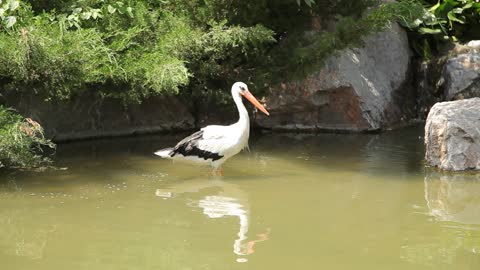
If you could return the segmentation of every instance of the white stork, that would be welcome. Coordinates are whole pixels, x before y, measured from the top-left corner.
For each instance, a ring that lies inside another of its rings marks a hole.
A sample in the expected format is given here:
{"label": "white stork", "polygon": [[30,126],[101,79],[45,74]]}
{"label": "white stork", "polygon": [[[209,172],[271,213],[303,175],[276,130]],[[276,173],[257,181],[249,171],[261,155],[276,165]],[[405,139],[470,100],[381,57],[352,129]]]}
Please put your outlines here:
{"label": "white stork", "polygon": [[160,150],[154,153],[163,158],[191,161],[198,163],[212,165],[214,173],[221,173],[220,169],[222,164],[228,159],[235,155],[248,146],[250,122],[248,113],[242,101],[242,95],[246,98],[255,106],[265,114],[270,115],[264,107],[250,92],[246,84],[242,82],[235,82],[231,89],[231,93],[239,113],[239,121],[229,126],[212,125],[204,127],[199,131],[183,139],[174,147]]}

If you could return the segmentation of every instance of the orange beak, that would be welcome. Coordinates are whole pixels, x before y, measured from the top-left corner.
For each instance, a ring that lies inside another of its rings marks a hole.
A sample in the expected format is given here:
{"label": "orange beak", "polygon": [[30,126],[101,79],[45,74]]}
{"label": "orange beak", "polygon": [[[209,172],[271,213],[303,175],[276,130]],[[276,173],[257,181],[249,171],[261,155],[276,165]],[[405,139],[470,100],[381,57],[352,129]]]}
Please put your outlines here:
{"label": "orange beak", "polygon": [[269,115],[269,113],[264,107],[250,92],[251,91],[246,90],[242,95],[247,99],[256,107],[261,111],[267,115]]}

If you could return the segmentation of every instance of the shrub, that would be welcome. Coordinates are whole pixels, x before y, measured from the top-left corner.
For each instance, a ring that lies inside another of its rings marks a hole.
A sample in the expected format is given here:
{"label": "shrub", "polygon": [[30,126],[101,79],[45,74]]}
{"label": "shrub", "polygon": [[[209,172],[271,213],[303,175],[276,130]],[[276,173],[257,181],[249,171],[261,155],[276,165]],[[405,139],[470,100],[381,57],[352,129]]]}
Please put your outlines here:
{"label": "shrub", "polygon": [[5,167],[35,167],[50,162],[49,159],[41,155],[43,147],[53,148],[56,146],[51,142],[44,138],[42,127],[36,122],[28,118],[24,119],[19,115],[1,106],[0,107],[0,168]]}
{"label": "shrub", "polygon": [[[273,32],[264,27],[256,25],[249,26],[229,25],[222,16],[209,17],[208,23],[197,20],[196,15],[185,12],[180,6],[193,5],[187,1],[108,1],[93,0],[89,1],[60,1],[53,3],[31,1],[31,5],[27,2],[21,4],[15,11],[17,20],[15,24],[0,29],[0,81],[4,83],[4,89],[27,91],[44,95],[46,99],[67,99],[83,91],[92,90],[97,91],[101,96],[120,98],[127,102],[139,102],[151,95],[164,94],[175,94],[190,83],[190,79],[194,76],[198,85],[220,75],[224,70],[226,60],[238,61],[265,48],[264,44],[273,43]],[[208,2],[194,3],[198,9],[211,10]],[[224,1],[212,1],[218,4]]]}

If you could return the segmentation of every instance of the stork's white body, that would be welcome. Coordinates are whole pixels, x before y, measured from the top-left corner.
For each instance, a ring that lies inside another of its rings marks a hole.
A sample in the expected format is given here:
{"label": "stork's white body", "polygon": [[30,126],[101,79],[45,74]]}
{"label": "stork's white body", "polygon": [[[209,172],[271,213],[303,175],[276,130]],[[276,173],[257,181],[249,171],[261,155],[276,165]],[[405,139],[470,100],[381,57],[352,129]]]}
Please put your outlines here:
{"label": "stork's white body", "polygon": [[[176,160],[181,160],[210,165],[216,170],[227,160],[231,157],[237,154],[243,149],[248,147],[248,143],[250,128],[250,122],[248,113],[242,101],[242,92],[249,92],[245,84],[237,82],[232,87],[232,96],[239,112],[239,121],[229,126],[212,125],[202,128],[199,132],[195,133],[181,141],[173,148],[168,148],[155,152],[156,155],[166,158]],[[265,110],[263,106],[259,105]]]}

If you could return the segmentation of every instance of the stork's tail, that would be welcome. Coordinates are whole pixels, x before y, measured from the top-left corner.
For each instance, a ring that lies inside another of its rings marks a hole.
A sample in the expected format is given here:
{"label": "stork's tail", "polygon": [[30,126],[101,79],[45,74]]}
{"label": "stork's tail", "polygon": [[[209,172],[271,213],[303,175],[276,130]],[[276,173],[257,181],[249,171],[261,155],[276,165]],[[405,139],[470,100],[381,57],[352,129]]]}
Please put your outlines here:
{"label": "stork's tail", "polygon": [[166,149],[159,150],[155,152],[154,153],[154,154],[159,156],[163,158],[171,158],[171,155],[170,155],[173,149],[174,148],[164,148]]}

